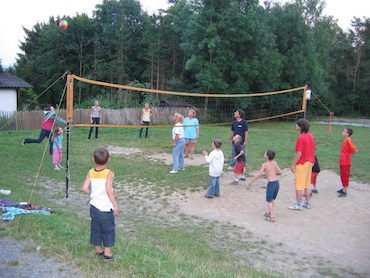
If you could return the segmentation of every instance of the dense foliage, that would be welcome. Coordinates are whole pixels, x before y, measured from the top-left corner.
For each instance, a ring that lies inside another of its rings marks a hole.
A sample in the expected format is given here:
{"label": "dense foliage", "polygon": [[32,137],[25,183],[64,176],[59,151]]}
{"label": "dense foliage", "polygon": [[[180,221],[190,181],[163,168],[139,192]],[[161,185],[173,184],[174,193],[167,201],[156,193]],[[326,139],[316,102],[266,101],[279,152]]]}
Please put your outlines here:
{"label": "dense foliage", "polygon": [[[65,18],[70,22],[67,30],[58,29],[59,18],[51,17],[48,22],[36,24],[31,30],[26,30],[26,39],[20,45],[22,52],[18,58],[15,70],[18,75],[34,85],[34,91],[41,92],[64,72],[69,71],[83,77],[115,83],[130,84],[159,89],[208,93],[238,93],[271,91],[302,86],[308,83],[316,95],[339,115],[370,115],[370,28],[370,18],[353,18],[353,29],[345,32],[338,26],[334,18],[321,15],[326,1],[320,0],[300,0],[282,5],[268,0],[261,7],[258,0],[169,0],[170,7],[156,15],[150,15],[143,11],[138,0],[104,0],[95,10],[92,19],[84,14]],[[78,104],[91,97],[91,93],[125,104],[130,101],[139,104],[147,98],[145,94],[134,100],[130,100],[125,92],[78,84],[78,91],[75,95]],[[64,89],[62,84],[53,88],[53,92],[39,100],[44,103],[49,102],[56,103]],[[326,113],[317,102],[312,102],[310,112]]]}

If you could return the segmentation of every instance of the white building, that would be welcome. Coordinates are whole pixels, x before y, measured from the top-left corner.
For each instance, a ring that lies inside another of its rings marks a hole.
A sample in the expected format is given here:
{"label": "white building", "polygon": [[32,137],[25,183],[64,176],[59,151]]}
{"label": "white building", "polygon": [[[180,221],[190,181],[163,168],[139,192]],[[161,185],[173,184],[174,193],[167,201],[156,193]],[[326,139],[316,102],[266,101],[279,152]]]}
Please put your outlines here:
{"label": "white building", "polygon": [[17,106],[18,100],[20,96],[19,91],[20,93],[20,88],[32,88],[32,85],[18,77],[14,75],[6,73],[0,73],[0,116],[10,114],[17,111]]}

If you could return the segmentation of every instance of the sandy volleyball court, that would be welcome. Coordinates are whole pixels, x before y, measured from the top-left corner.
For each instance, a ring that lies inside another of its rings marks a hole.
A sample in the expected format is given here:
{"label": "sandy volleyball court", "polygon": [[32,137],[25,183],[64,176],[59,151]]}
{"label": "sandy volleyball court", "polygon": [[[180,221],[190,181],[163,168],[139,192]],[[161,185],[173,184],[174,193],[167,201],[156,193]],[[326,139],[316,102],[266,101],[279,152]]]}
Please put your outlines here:
{"label": "sandy volleyball court", "polygon": [[[204,198],[205,190],[198,192],[188,192],[186,198],[178,198],[176,194],[171,199],[174,205],[178,206],[182,213],[190,215],[243,227],[250,232],[266,241],[286,247],[286,252],[292,252],[299,253],[304,260],[318,259],[322,264],[321,268],[329,268],[343,270],[343,277],[351,274],[355,276],[370,277],[370,211],[366,209],[366,205],[370,199],[370,185],[351,181],[348,196],[344,198],[338,198],[336,192],[340,187],[340,176],[332,171],[322,171],[318,177],[318,187],[319,193],[314,195],[311,200],[312,208],[301,211],[292,211],[287,208],[295,202],[295,194],[293,182],[293,175],[289,169],[285,169],[280,179],[280,190],[276,202],[276,223],[271,223],[264,221],[263,213],[267,211],[265,200],[266,179],[261,178],[251,187],[247,186],[248,180],[237,185],[230,185],[232,178],[232,171],[225,170],[221,180],[221,197],[210,199]],[[279,256],[273,256],[274,264],[284,272],[298,271],[296,266],[288,266],[283,262],[279,262]],[[206,165],[204,158],[200,155],[196,155],[194,159],[186,159],[186,166]],[[169,165],[173,162],[170,154],[159,154],[154,156]]]}

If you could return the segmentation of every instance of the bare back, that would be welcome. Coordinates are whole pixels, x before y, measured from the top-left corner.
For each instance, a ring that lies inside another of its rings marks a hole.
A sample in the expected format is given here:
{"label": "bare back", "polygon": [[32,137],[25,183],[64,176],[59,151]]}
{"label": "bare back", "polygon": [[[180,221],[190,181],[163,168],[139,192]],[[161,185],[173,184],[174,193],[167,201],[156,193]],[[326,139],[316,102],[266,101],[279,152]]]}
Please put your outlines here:
{"label": "bare back", "polygon": [[278,175],[282,174],[281,173],[281,171],[276,161],[272,160],[271,160],[264,163],[263,164],[261,170],[263,169],[266,174],[267,178],[269,182],[278,180],[277,174]]}

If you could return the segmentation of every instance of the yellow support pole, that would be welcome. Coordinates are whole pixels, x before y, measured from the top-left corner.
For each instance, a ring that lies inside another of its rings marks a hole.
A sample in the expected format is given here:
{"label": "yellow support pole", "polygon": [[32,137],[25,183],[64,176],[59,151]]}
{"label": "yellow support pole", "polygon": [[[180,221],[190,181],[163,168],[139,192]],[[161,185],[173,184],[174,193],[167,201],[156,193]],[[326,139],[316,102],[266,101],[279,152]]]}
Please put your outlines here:
{"label": "yellow support pole", "polygon": [[67,120],[71,125],[73,121],[73,92],[74,80],[73,75],[68,75],[67,78],[67,94],[66,105],[66,109],[67,117],[66,115]]}
{"label": "yellow support pole", "polygon": [[73,82],[74,80],[73,75],[68,75],[67,78],[67,89],[66,110],[67,125],[66,130],[67,139],[66,150],[66,193],[65,197],[67,198],[69,197],[68,192],[69,188],[70,174],[69,152],[70,148],[70,128],[72,124],[73,120]]}
{"label": "yellow support pole", "polygon": [[306,118],[307,101],[307,92],[306,92],[308,88],[308,85],[305,85],[304,87],[303,98],[302,105],[302,109],[304,112],[304,118]]}

